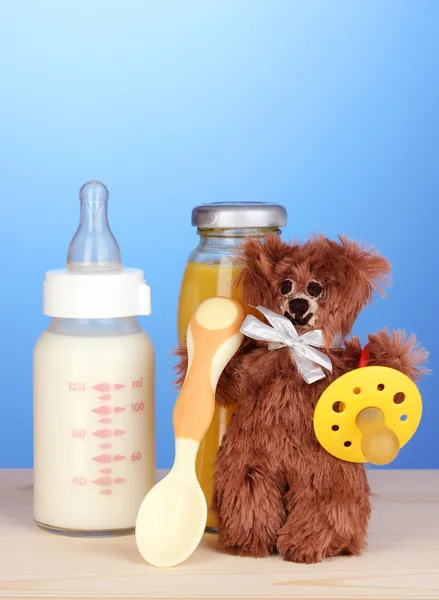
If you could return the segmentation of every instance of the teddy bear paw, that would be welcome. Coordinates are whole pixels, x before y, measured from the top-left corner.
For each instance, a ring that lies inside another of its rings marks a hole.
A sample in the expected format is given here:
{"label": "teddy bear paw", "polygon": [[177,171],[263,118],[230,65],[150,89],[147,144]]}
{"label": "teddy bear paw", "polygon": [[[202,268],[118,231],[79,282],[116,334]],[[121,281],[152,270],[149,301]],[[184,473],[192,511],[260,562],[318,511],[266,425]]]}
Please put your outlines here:
{"label": "teddy bear paw", "polygon": [[326,546],[321,546],[321,540],[308,537],[301,544],[290,545],[286,542],[282,542],[278,543],[278,549],[281,556],[286,561],[303,564],[313,564],[322,562],[324,559],[342,555],[347,555],[355,553],[349,549],[349,545],[346,540],[341,540]]}
{"label": "teddy bear paw", "polygon": [[287,524],[280,533],[277,542],[277,550],[284,560],[297,563],[308,564],[318,563],[327,558],[343,555],[360,555],[365,545],[365,533],[361,528],[354,532],[342,531],[336,531],[331,528],[311,531],[309,527],[304,524],[300,532],[296,529],[292,530]]}
{"label": "teddy bear paw", "polygon": [[228,545],[224,544],[220,544],[221,549],[224,553],[236,556],[244,557],[261,558],[265,558],[269,556],[273,553],[275,549],[269,549],[268,547],[264,547],[260,545],[242,545],[234,544]]}

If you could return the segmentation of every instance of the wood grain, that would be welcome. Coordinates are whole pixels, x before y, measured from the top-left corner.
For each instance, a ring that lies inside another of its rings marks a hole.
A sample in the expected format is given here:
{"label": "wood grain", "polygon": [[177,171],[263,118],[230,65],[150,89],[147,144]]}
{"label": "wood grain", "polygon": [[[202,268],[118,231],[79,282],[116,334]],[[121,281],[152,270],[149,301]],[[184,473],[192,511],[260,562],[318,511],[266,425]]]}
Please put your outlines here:
{"label": "wood grain", "polygon": [[337,558],[318,565],[304,566],[284,562],[277,556],[266,559],[239,558],[221,554],[216,547],[216,535],[206,535],[197,551],[183,564],[172,569],[156,569],[145,564],[137,552],[133,536],[109,539],[75,539],[58,536],[38,529],[32,522],[32,471],[4,471],[0,472],[0,598],[54,599],[158,599],[163,600],[186,599],[297,599],[398,599],[439,598],[439,471],[370,471],[370,482],[375,494],[368,549],[363,556],[356,558]]}

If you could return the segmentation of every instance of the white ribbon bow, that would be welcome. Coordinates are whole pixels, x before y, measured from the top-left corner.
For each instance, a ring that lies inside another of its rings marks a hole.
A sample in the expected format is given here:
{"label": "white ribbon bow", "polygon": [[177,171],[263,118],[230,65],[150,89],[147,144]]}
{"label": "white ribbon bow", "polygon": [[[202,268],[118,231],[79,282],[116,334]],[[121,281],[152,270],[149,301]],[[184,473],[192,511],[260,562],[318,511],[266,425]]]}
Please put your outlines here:
{"label": "white ribbon bow", "polygon": [[[291,351],[299,372],[305,381],[309,384],[316,382],[326,376],[320,365],[332,373],[332,363],[327,355],[313,347],[325,347],[322,330],[312,330],[299,336],[292,322],[286,317],[258,305],[257,310],[263,314],[271,324],[272,327],[262,322],[252,315],[247,316],[240,329],[241,333],[248,337],[260,341],[268,341],[268,350],[274,350],[284,347],[290,347]],[[340,340],[338,336],[331,347],[341,347]]]}

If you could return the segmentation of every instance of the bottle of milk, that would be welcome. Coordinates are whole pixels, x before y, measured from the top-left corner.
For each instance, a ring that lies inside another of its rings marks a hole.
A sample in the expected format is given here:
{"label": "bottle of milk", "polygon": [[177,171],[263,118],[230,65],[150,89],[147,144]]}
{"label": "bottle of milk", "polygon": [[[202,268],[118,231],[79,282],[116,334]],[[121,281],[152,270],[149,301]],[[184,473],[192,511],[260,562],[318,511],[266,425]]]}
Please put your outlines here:
{"label": "bottle of milk", "polygon": [[150,288],[146,285],[142,270],[122,267],[119,247],[108,225],[108,191],[102,183],[91,180],[80,189],[81,222],[69,246],[66,269],[47,271],[44,286],[44,314],[51,317],[50,325],[37,342],[34,352],[34,520],[40,526],[56,533],[97,536],[118,535],[133,532],[138,510],[143,499],[155,482],[154,393],[154,351],[151,341],[137,321],[137,315],[150,315]]}

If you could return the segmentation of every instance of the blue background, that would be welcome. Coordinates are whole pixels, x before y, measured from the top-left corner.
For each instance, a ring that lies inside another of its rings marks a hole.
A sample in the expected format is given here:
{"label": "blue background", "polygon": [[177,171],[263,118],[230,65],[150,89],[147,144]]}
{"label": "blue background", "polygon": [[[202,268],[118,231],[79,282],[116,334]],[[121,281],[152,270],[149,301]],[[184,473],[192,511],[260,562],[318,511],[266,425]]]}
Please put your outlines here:
{"label": "blue background", "polygon": [[[283,237],[305,237],[311,230],[335,237],[339,232],[376,247],[393,262],[393,285],[388,296],[363,313],[355,328],[361,336],[385,326],[413,331],[431,352],[430,367],[438,372],[437,257],[439,178],[439,4],[436,0],[302,1],[287,0],[159,1],[123,0],[27,1],[1,2],[0,21],[0,156],[2,293],[1,298],[1,403],[0,467],[30,467],[32,463],[32,348],[49,321],[42,314],[42,285],[45,270],[64,266],[67,248],[79,218],[78,188],[88,179],[100,179],[109,187],[111,225],[120,244],[125,265],[142,267],[153,292],[153,316],[141,320],[153,339],[157,354],[157,466],[170,467],[173,457],[171,417],[176,392],[172,388],[178,290],[187,256],[198,240],[190,221],[191,208],[199,202],[224,200],[277,201],[289,208],[289,222]],[[439,411],[434,373],[423,380],[424,418],[416,435],[391,466],[401,468],[439,468],[437,436]]]}

